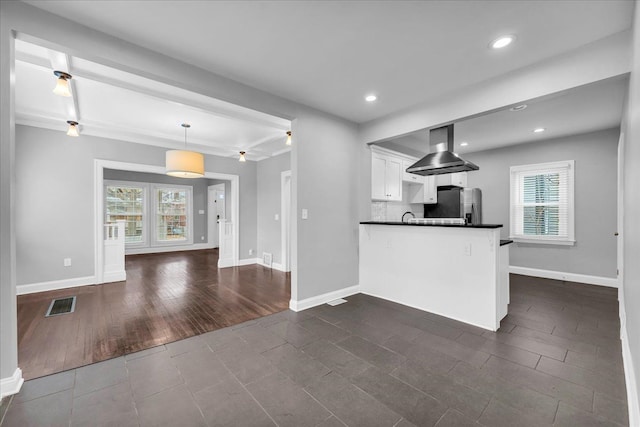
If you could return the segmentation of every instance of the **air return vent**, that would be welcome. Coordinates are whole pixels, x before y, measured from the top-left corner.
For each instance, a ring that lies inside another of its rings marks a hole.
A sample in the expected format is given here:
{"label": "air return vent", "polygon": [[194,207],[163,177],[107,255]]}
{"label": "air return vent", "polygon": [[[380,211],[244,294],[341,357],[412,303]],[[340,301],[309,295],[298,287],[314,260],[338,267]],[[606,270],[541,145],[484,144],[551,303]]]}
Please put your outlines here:
{"label": "air return vent", "polygon": [[45,317],[47,317],[64,314],[73,313],[75,309],[76,300],[76,296],[58,299],[54,299],[51,303]]}
{"label": "air return vent", "polygon": [[262,264],[266,266],[271,268],[272,266],[272,255],[271,253],[263,252],[263,255]]}

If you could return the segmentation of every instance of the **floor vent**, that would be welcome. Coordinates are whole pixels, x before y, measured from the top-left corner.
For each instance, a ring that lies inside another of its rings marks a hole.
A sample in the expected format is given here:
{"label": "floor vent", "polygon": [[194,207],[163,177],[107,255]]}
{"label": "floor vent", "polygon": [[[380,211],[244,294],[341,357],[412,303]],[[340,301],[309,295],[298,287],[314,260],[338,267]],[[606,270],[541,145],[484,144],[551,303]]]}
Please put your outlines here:
{"label": "floor vent", "polygon": [[335,300],[334,300],[327,302],[328,305],[333,306],[339,305],[347,302],[347,300],[343,299],[337,299]]}
{"label": "floor vent", "polygon": [[263,252],[263,257],[262,264],[268,267],[272,267],[272,254],[270,253]]}
{"label": "floor vent", "polygon": [[73,313],[75,309],[76,300],[76,296],[71,297],[51,300],[52,301],[45,317],[47,317],[64,314]]}

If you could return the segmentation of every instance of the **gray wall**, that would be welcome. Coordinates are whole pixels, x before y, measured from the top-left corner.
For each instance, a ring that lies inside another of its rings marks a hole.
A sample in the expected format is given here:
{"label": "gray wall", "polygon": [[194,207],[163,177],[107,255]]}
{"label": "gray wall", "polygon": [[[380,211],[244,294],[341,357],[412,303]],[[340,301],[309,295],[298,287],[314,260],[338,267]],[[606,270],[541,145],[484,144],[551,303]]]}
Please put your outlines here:
{"label": "gray wall", "polygon": [[[138,182],[146,183],[169,184],[188,186],[192,188],[193,206],[193,243],[207,243],[208,218],[207,211],[207,203],[209,179],[204,178],[188,179],[184,179],[173,177],[166,175],[118,170],[104,169],[104,179],[108,180]],[[198,214],[199,210],[204,210],[204,214]]]}
{"label": "gray wall", "polygon": [[[635,397],[640,396],[640,309],[640,265],[638,258],[640,251],[640,191],[639,187],[640,177],[640,7],[637,2],[635,6],[633,48],[634,55],[628,97],[628,103],[624,120],[625,139],[624,150],[624,224],[623,233],[624,255],[622,296],[626,315],[626,331],[622,329],[628,339],[631,356],[630,360],[625,359],[625,363],[630,363],[635,372]],[[635,402],[637,412],[639,402]]]}
{"label": "gray wall", "polygon": [[[78,138],[70,138],[63,132],[23,126],[16,126],[16,229],[17,285],[90,276],[94,275],[94,246],[93,239],[94,203],[93,180],[94,159],[99,159],[158,165],[164,165],[165,149],[120,141],[83,135]],[[206,171],[240,175],[240,259],[251,258],[248,250],[256,248],[256,217],[257,213],[256,188],[256,162],[241,163],[234,159],[206,155],[205,160]],[[66,256],[72,258],[72,267],[63,267],[63,260]]]}
{"label": "gray wall", "polygon": [[[355,124],[310,110],[300,109],[293,124],[294,146],[292,153],[292,212],[296,212],[297,219],[292,228],[292,265],[298,269],[292,272],[292,283],[299,283],[297,301],[358,284],[358,224],[361,193],[359,160],[367,148],[358,141],[358,129]],[[301,209],[307,209],[310,217],[306,220],[301,219]]]}
{"label": "gray wall", "polygon": [[[281,172],[286,171],[291,169],[291,154],[288,152],[278,156],[260,161],[257,165],[257,181],[258,201],[257,230],[257,257],[262,257],[263,252],[273,253],[273,263],[282,263],[281,224]],[[275,220],[275,214],[280,214],[279,220]]]}
{"label": "gray wall", "polygon": [[509,230],[510,166],[565,160],[575,160],[575,246],[546,245],[518,243],[511,245],[510,265],[517,266],[606,277],[616,277],[616,239],[614,235],[617,228],[617,146],[619,135],[619,129],[610,129],[602,131],[530,143],[498,149],[466,154],[465,158],[479,166],[481,170],[468,173],[468,186],[481,188],[483,195],[483,222],[504,224],[501,234],[501,238],[508,238]]}

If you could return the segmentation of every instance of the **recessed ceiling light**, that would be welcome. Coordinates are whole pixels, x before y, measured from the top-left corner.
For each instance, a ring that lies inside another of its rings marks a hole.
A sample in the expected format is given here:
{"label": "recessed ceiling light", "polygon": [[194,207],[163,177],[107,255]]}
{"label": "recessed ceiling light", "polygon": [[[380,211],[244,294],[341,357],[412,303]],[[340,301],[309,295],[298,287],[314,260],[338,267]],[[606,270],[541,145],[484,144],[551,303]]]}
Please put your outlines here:
{"label": "recessed ceiling light", "polygon": [[537,128],[532,131],[535,133],[540,133],[545,131],[547,129],[543,128]]}
{"label": "recessed ceiling light", "polygon": [[527,108],[527,106],[526,104],[522,104],[520,105],[515,106],[511,108],[510,107],[510,111],[521,111]]}
{"label": "recessed ceiling light", "polygon": [[462,142],[461,141],[460,146],[465,147],[463,146],[468,146],[468,142]]}
{"label": "recessed ceiling light", "polygon": [[372,94],[365,96],[365,100],[368,102],[372,102],[377,100],[377,96]]}
{"label": "recessed ceiling light", "polygon": [[494,49],[500,49],[505,47],[512,43],[515,39],[515,36],[511,35],[504,35],[506,36],[501,36],[490,43],[490,47]]}

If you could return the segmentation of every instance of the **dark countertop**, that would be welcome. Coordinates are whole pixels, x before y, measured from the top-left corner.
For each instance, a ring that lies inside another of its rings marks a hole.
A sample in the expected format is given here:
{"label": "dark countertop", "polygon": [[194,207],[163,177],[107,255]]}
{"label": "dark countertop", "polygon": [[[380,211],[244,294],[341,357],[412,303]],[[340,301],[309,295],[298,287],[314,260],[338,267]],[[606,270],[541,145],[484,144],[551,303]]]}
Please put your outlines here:
{"label": "dark countertop", "polygon": [[470,225],[448,224],[423,224],[405,223],[397,221],[364,221],[359,224],[372,225],[390,225],[407,226],[430,227],[443,227],[466,228],[478,228],[491,229],[500,228],[504,226],[501,224],[484,224]]}
{"label": "dark countertop", "polygon": [[514,242],[513,240],[503,239],[501,239],[500,242],[500,246],[502,246],[510,244]]}

